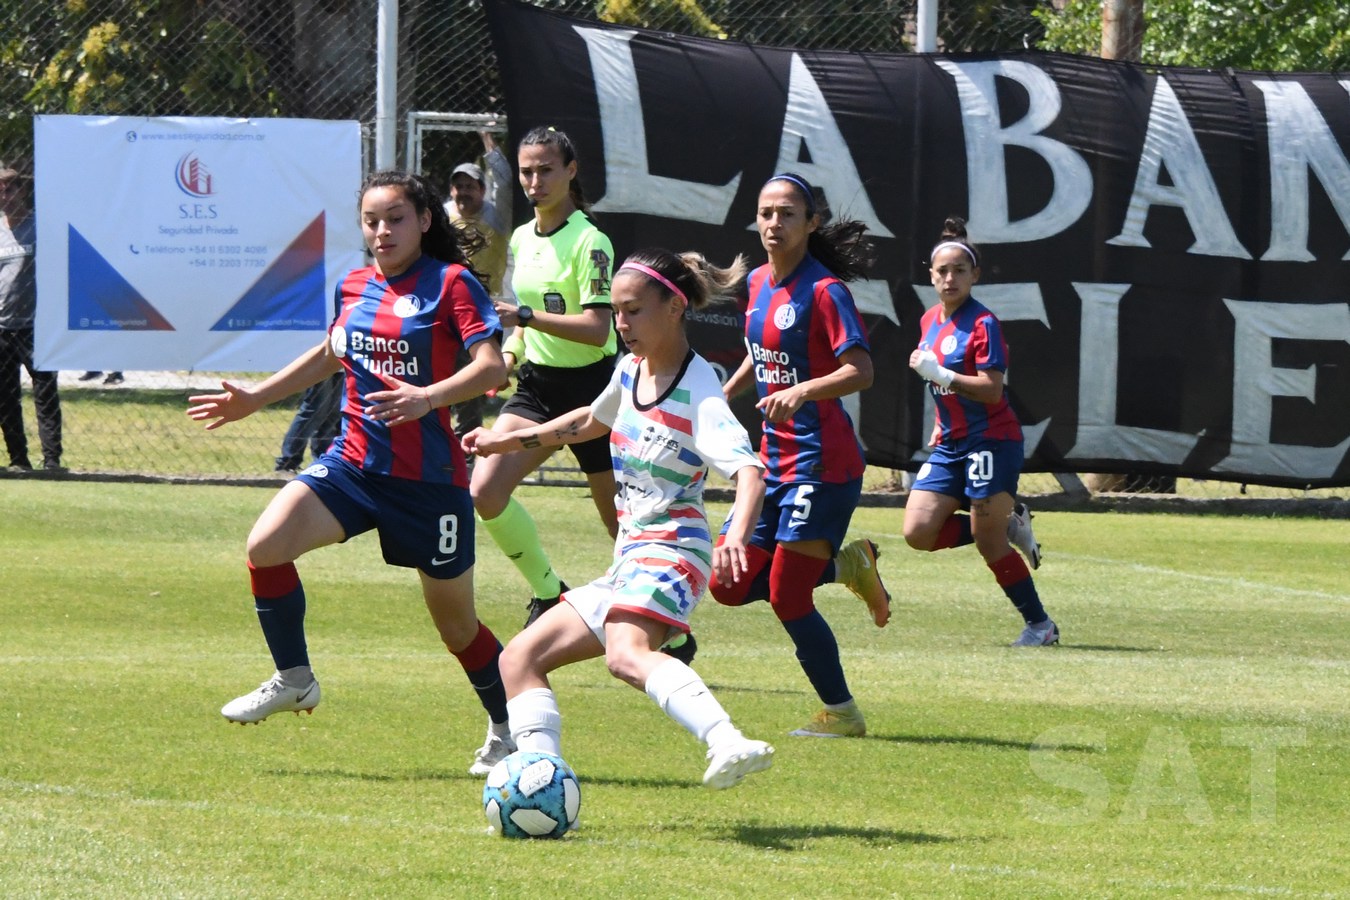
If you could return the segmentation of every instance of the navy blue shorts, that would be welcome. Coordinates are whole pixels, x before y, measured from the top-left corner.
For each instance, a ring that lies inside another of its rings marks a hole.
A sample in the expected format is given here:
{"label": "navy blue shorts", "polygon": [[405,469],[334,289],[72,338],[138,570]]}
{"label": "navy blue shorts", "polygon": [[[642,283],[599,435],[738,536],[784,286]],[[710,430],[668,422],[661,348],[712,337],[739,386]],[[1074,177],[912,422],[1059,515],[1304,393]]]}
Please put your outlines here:
{"label": "navy blue shorts", "polygon": [[[827,540],[833,554],[841,547],[861,495],[862,482],[860,478],[844,483],[804,482],[780,483],[766,483],[766,494],[760,519],[755,528],[750,543],[772,553],[779,542],[794,541]],[[720,530],[724,535],[730,524],[730,514]]]}
{"label": "navy blue shorts", "polygon": [[415,568],[436,579],[451,579],[469,570],[475,563],[474,513],[469,489],[447,483],[427,482],[368,473],[333,453],[326,453],[295,477],[306,484],[340,523],[346,540],[373,529],[378,531],[384,560],[390,565]]}
{"label": "navy blue shorts", "polygon": [[[591,405],[609,383],[613,375],[616,360],[611,356],[590,365],[577,368],[560,368],[525,362],[518,369],[516,391],[500,411],[515,415],[536,423],[544,423],[573,410]],[[592,474],[609,471],[613,468],[608,435],[568,446],[583,473]]]}
{"label": "navy blue shorts", "polygon": [[1015,496],[1024,459],[1024,446],[1021,440],[965,441],[956,452],[947,451],[941,444],[935,448],[929,458],[920,468],[911,490],[922,490],[958,498],[981,499],[1005,493]]}

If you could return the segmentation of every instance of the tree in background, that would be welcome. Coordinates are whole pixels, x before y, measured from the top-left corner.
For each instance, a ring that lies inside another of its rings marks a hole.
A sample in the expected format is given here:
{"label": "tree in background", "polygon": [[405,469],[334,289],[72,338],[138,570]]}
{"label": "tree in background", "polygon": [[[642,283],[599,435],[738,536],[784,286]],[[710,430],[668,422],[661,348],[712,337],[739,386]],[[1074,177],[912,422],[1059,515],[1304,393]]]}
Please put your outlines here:
{"label": "tree in background", "polygon": [[[1350,71],[1350,6],[1343,0],[1223,0],[1145,0],[1142,61],[1149,64],[1270,71]],[[1042,6],[1035,14],[1046,30],[1037,48],[1097,56],[1101,46],[1101,0],[1066,0],[1061,11]]]}
{"label": "tree in background", "polygon": [[649,29],[661,29],[691,35],[726,39],[727,33],[713,21],[696,0],[599,0],[596,11],[597,17],[605,22]]}
{"label": "tree in background", "polygon": [[373,110],[374,13],[369,0],[116,0],[68,0],[33,4],[7,3],[0,7],[0,151],[0,159],[31,154],[33,114],[95,114],[99,115],[369,118]]}

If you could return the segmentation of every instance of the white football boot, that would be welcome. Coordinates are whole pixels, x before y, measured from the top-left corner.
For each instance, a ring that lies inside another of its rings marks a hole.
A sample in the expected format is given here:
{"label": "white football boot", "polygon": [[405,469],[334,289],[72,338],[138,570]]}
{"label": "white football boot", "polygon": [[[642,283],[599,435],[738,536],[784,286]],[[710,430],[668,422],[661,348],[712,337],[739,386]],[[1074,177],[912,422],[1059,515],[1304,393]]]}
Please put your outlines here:
{"label": "white football boot", "polygon": [[286,685],[279,672],[254,691],[230,701],[220,711],[227,720],[241,724],[258,723],[277,712],[292,711],[298,715],[302,710],[310,715],[320,701],[320,688],[316,679],[311,678],[308,684],[298,687]]}

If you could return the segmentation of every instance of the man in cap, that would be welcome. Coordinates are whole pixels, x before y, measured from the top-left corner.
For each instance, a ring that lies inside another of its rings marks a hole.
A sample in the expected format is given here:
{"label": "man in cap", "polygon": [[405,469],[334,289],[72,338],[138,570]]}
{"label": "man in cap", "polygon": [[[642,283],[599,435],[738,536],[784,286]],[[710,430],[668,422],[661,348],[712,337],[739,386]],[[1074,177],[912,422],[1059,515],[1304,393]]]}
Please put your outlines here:
{"label": "man in cap", "polygon": [[[449,200],[444,206],[452,223],[477,233],[484,241],[484,247],[470,255],[471,265],[487,280],[485,286],[494,298],[511,297],[508,243],[512,229],[511,206],[513,174],[509,163],[489,131],[480,131],[488,173],[486,179],[482,167],[473,162],[464,162],[455,167],[450,175]],[[482,424],[483,398],[476,397],[452,407],[456,434],[462,436]]]}

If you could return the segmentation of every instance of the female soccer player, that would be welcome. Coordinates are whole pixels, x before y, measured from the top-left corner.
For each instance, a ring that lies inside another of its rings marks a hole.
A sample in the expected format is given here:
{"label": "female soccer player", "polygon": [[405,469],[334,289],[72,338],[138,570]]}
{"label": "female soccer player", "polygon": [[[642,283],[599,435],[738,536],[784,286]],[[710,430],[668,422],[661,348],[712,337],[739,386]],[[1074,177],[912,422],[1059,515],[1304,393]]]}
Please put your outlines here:
{"label": "female soccer player", "polygon": [[[575,148],[565,132],[541,126],[524,135],[518,149],[519,180],[534,211],[534,219],[515,230],[508,244],[514,264],[511,286],[520,306],[498,301],[495,308],[505,328],[518,327],[505,349],[508,365],[519,359],[517,388],[492,427],[502,433],[544,422],[589,404],[611,379],[617,347],[610,308],[612,245],[587,214],[588,205],[580,186]],[[553,448],[536,447],[520,453],[491,457],[475,464],[471,485],[474,505],[486,531],[527,580],[533,593],[526,625],[555,603],[564,589],[542,546],[532,516],[512,495],[519,483],[548,459]],[[611,536],[616,535],[615,486],[606,440],[602,434],[594,440],[572,446],[571,451],[588,479],[594,504]]]}
{"label": "female soccer player", "polygon": [[905,506],[904,537],[914,549],[933,551],[974,543],[1002,589],[1025,620],[1025,628],[1012,646],[1033,647],[1058,643],[1060,630],[1044,610],[1027,565],[1009,544],[1014,542],[1036,569],[1042,556],[1032,530],[1029,510],[1014,500],[1024,455],[1022,429],[1003,391],[1008,352],[997,318],[970,294],[979,277],[979,253],[967,237],[964,218],[949,218],[930,258],[931,278],[941,300],[920,319],[920,346],[911,353],[910,366],[930,384],[937,411],[934,448],[912,487]]}
{"label": "female soccer player", "polygon": [[[565,591],[563,601],[511,640],[501,658],[513,737],[519,749],[561,753],[561,716],[547,675],[561,666],[603,655],[611,674],[646,693],[674,720],[708,745],[704,784],[723,789],[772,764],[772,747],[744,737],[690,666],[658,650],[673,633],[687,631],[689,616],[701,598],[711,572],[734,584],[746,571],[746,544],[763,501],[762,469],[745,432],[730,411],[711,365],[691,350],[684,329],[685,310],[705,306],[713,292],[726,291],[745,275],[740,258],[729,270],[712,267],[698,254],[648,250],[630,256],[615,274],[611,297],[617,326],[632,353],[621,362],[607,386],[591,404],[539,425],[506,431],[473,431],[465,439],[465,447],[481,456],[527,451],[607,437],[614,471],[619,472],[618,527],[613,566],[602,577],[581,588]],[[709,465],[736,482],[735,500],[724,539],[714,548],[701,496]]]}
{"label": "female soccer player", "polygon": [[773,610],[795,645],[797,659],[825,707],[792,735],[803,736],[863,736],[866,723],[848,687],[834,634],[814,603],[813,589],[836,574],[867,603],[878,627],[889,621],[889,598],[876,570],[876,546],[864,539],[852,542],[833,563],[861,493],[864,460],[852,423],[839,398],[870,386],[874,372],[863,324],[844,282],[860,275],[868,263],[861,221],[843,220],[822,227],[812,186],[795,173],[782,173],[765,182],[758,197],[757,227],[769,261],[750,274],[746,324],[747,358],[725,386],[728,398],[754,380],[764,421],[760,455],[767,467],[766,501],[747,553],[750,577],[733,583],[716,578],[709,589],[723,605],[742,605],[764,596],[754,578],[767,570],[767,594]]}
{"label": "female soccer player", "polygon": [[[256,723],[279,711],[313,711],[321,692],[311,668],[304,631],[306,599],[294,562],[306,552],[376,529],[388,564],[418,569],[425,602],[442,640],[462,665],[499,733],[477,753],[474,771],[487,771],[507,750],[507,717],[498,664],[502,645],[476,617],[473,599],[474,525],[465,457],[453,435],[447,407],[502,383],[506,369],[499,350],[500,326],[488,296],[470,270],[435,188],[419,176],[384,170],[368,176],[360,192],[361,227],[374,264],[348,272],[336,291],[336,318],[325,340],[253,389],[222,381],[223,393],[190,397],[189,416],[213,430],[342,371],[344,375],[341,433],[329,450],[277,493],[252,528],[246,547],[257,613],[277,672],[257,689],[226,704],[221,713],[232,722]],[[454,362],[462,345],[467,347],[472,360],[457,372]]]}

